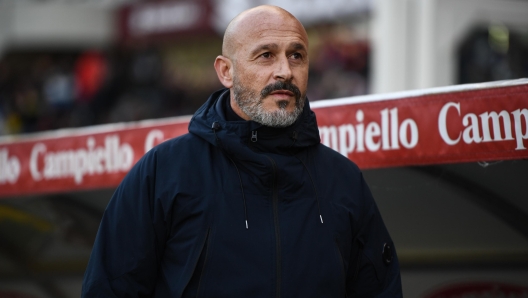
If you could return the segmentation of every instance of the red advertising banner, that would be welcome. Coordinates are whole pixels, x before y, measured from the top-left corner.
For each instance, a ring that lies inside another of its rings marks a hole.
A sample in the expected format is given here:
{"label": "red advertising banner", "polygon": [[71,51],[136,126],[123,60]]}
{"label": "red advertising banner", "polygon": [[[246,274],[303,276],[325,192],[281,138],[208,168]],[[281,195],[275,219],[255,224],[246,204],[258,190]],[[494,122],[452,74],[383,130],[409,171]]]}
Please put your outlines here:
{"label": "red advertising banner", "polygon": [[[332,148],[356,162],[360,168],[372,168],[480,161],[487,161],[528,158],[528,79],[495,83],[457,86],[416,91],[319,101],[311,104],[317,116],[322,143]],[[113,187],[117,186],[129,169],[151,148],[165,140],[187,133],[188,116],[168,119],[143,121],[135,123],[108,125],[57,131],[25,136],[0,137],[0,198],[40,193],[62,192]]]}
{"label": "red advertising banner", "polygon": [[163,141],[186,133],[190,117],[181,117],[169,120],[149,121],[128,124],[108,125],[97,127],[67,130],[25,138],[17,141],[0,143],[0,197],[41,193],[60,192],[114,187],[118,185],[130,168],[150,149]]}
{"label": "red advertising banner", "polygon": [[313,103],[313,108],[316,112],[322,143],[336,150],[356,162],[360,168],[370,168],[478,161],[486,161],[528,158],[528,80],[505,82],[503,88],[498,84],[467,85],[393,94],[386,96],[369,96]]}

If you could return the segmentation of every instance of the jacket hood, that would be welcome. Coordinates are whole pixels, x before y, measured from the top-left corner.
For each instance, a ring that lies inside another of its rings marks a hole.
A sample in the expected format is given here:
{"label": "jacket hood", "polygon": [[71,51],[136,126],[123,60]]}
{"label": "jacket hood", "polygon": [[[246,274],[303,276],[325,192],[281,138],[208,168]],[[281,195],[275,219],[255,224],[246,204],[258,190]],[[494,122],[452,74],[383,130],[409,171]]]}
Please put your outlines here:
{"label": "jacket hood", "polygon": [[[199,108],[192,118],[189,124],[189,132],[202,138],[213,145],[221,148],[231,154],[235,155],[239,158],[244,159],[244,151],[248,150],[255,151],[282,154],[293,154],[307,147],[320,143],[320,139],[315,114],[310,108],[308,100],[305,100],[303,111],[295,123],[290,126],[283,128],[277,128],[265,126],[253,121],[227,121],[223,107],[226,101],[230,100],[230,94],[229,89],[221,89],[210,96],[203,106]],[[251,159],[251,153],[246,151],[248,159]]]}

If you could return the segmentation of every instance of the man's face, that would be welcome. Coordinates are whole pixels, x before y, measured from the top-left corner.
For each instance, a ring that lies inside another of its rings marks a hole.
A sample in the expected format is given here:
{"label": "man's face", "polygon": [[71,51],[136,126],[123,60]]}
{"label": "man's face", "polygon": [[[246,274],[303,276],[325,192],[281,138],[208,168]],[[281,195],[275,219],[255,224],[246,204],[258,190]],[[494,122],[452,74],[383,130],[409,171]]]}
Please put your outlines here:
{"label": "man's face", "polygon": [[302,111],[306,94],[308,75],[308,55],[307,51],[308,43],[304,29],[299,23],[292,19],[275,16],[264,20],[255,20],[254,25],[239,39],[233,61],[233,85],[232,89],[234,98],[239,108],[252,120],[268,126],[277,127],[284,127],[293,124]]}

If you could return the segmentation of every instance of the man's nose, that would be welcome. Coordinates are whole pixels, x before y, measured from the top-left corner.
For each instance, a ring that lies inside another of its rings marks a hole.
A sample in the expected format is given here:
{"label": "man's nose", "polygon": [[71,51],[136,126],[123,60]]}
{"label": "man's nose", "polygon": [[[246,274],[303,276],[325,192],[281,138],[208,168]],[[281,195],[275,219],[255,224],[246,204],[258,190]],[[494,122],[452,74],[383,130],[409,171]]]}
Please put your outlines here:
{"label": "man's nose", "polygon": [[274,79],[277,80],[281,80],[286,81],[291,80],[292,76],[292,74],[291,67],[288,58],[289,57],[283,56],[281,58],[277,60],[275,67],[274,74]]}

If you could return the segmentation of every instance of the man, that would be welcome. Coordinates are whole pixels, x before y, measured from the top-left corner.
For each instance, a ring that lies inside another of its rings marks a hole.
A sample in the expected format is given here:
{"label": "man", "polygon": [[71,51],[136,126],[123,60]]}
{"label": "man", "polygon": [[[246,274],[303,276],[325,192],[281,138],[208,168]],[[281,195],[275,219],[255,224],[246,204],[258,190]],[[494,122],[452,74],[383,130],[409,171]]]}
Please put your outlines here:
{"label": "man", "polygon": [[118,188],[105,211],[85,276],[83,297],[402,297],[399,267],[393,244],[360,171],[352,162],[321,144],[315,117],[305,97],[308,77],[308,37],[300,22],[283,9],[271,6],[260,6],[242,13],[230,23],[225,33],[222,54],[215,61],[214,66],[221,82],[227,88],[214,93],[196,113],[189,124],[189,134],[163,143],[146,154],[129,173]]}

